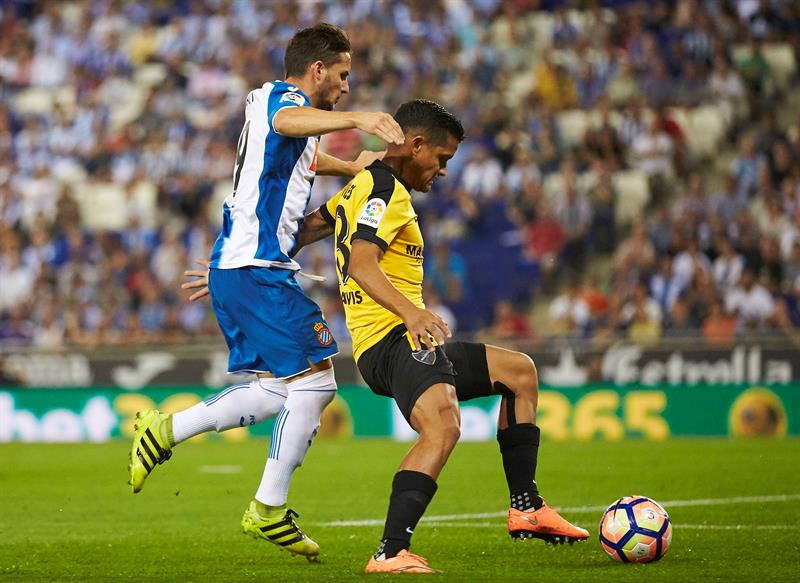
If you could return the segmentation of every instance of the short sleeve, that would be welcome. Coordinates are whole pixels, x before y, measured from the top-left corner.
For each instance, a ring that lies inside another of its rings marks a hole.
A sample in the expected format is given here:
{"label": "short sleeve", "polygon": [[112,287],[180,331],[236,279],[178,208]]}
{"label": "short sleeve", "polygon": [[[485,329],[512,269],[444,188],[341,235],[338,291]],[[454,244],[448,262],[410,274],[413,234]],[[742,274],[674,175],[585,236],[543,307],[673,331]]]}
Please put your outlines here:
{"label": "short sleeve", "polygon": [[407,196],[400,193],[395,194],[395,178],[390,172],[380,169],[370,169],[373,180],[373,187],[366,200],[357,211],[355,230],[351,240],[363,239],[372,242],[385,251],[403,227],[415,217]]}
{"label": "short sleeve", "polygon": [[276,83],[269,96],[268,103],[268,120],[269,126],[274,132],[273,120],[276,113],[282,109],[288,107],[311,106],[310,101],[305,94],[296,87],[286,83]]}
{"label": "short sleeve", "polygon": [[330,225],[334,225],[336,221],[335,218],[337,207],[343,191],[340,191],[332,197],[324,204],[320,206],[319,211],[326,223]]}

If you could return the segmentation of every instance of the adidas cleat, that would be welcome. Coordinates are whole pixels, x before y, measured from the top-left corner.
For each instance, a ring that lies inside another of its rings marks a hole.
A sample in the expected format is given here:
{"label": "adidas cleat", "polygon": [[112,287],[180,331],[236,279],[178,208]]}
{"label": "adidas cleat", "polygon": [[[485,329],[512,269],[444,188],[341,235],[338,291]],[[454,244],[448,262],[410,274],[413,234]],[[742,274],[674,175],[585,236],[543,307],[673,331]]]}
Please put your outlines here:
{"label": "adidas cleat", "polygon": [[514,539],[524,541],[531,538],[537,538],[554,545],[567,543],[572,544],[588,539],[589,531],[573,525],[564,519],[553,509],[545,504],[538,510],[530,512],[523,512],[513,508],[509,509],[507,525],[509,533]]}
{"label": "adidas cleat", "polygon": [[256,506],[256,502],[252,501],[243,516],[241,523],[243,532],[255,538],[264,539],[289,552],[293,555],[303,555],[310,562],[318,562],[319,545],[302,532],[297,525],[294,518],[298,518],[298,514],[291,509],[279,510],[272,516],[265,517],[260,515]]}
{"label": "adidas cleat", "polygon": [[134,494],[142,490],[145,481],[157,464],[161,464],[170,459],[172,455],[170,440],[171,426],[168,422],[171,415],[152,409],[137,412],[134,437],[129,455],[130,484]]}
{"label": "adidas cleat", "polygon": [[439,573],[439,571],[428,566],[427,560],[420,556],[413,554],[406,550],[401,550],[395,557],[389,558],[378,559],[371,557],[365,569],[365,573],[418,574],[430,574]]}

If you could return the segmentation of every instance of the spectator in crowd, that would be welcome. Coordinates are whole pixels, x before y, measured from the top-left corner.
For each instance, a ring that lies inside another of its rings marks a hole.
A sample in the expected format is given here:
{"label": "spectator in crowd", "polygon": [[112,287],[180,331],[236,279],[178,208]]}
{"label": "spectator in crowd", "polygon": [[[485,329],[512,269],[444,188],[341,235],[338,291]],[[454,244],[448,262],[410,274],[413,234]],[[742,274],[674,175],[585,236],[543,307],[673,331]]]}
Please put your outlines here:
{"label": "spectator in crowd", "polygon": [[0,304],[0,311],[10,311],[21,307],[31,301],[31,295],[35,281],[35,271],[22,264],[18,244],[14,241],[8,243],[0,265]]}
{"label": "spectator in crowd", "polygon": [[554,205],[554,216],[563,227],[565,240],[561,253],[562,265],[575,272],[582,271],[587,253],[587,237],[591,225],[592,215],[592,210],[586,195],[578,190],[573,179],[570,177],[565,179],[563,191],[556,199]]}
{"label": "spectator in crowd", "polygon": [[[621,315],[623,324],[628,326],[638,317],[641,321],[641,317],[649,321],[659,324],[659,336],[660,334],[660,324],[663,312],[658,303],[649,294],[646,282],[640,281],[636,285],[630,298],[622,307]],[[643,316],[638,316],[640,311]]]}
{"label": "spectator in crowd", "polygon": [[623,241],[617,248],[614,258],[615,264],[629,264],[642,270],[646,270],[653,266],[656,256],[654,247],[647,237],[647,232],[645,222],[641,220],[635,223],[632,229],[630,236]]}
{"label": "spectator in crowd", "polygon": [[725,311],[736,318],[737,330],[756,328],[763,326],[775,315],[775,303],[772,297],[765,287],[758,283],[754,271],[749,268],[745,268],[740,279],[739,284],[728,292],[725,297]]}
{"label": "spectator in crowd", "polygon": [[488,199],[501,195],[500,186],[502,184],[503,170],[497,159],[491,156],[485,147],[478,145],[473,151],[472,157],[463,169],[462,180],[462,188],[468,194],[479,199]]}
{"label": "spectator in crowd", "polygon": [[627,329],[627,336],[630,341],[637,344],[648,345],[656,343],[661,337],[661,321],[650,316],[644,305],[636,303],[632,316]]}
{"label": "spectator in crowd", "polygon": [[552,302],[549,308],[549,314],[553,331],[557,334],[561,334],[576,337],[582,337],[588,332],[591,321],[592,313],[589,305],[580,292],[577,278],[573,277],[567,285],[563,293],[556,297]]}
{"label": "spectator in crowd", "polygon": [[762,167],[766,165],[766,156],[757,150],[757,141],[755,135],[745,135],[740,142],[740,150],[739,154],[732,163],[731,172],[736,182],[737,188],[737,198],[748,202],[755,193],[759,174]]}
{"label": "spectator in crowd", "polygon": [[650,291],[651,297],[657,302],[662,313],[669,313],[675,304],[683,290],[679,284],[672,267],[673,262],[671,257],[664,255],[659,259],[658,270],[650,279]]}
{"label": "spectator in crowd", "polygon": [[714,57],[713,70],[708,81],[708,90],[718,109],[729,123],[733,123],[745,116],[747,108],[747,95],[745,86],[740,74],[731,67],[730,63],[725,55],[719,54]]}
{"label": "spectator in crowd", "polygon": [[[217,333],[206,306],[180,304],[173,287],[189,257],[205,257],[219,228],[220,200],[229,193],[241,122],[237,117],[248,90],[282,74],[282,45],[298,29],[322,18],[359,31],[353,38],[353,91],[339,107],[391,111],[403,100],[422,95],[446,104],[469,123],[468,138],[448,168],[451,179],[436,184],[434,196],[415,198],[429,250],[425,263],[445,304],[458,312],[463,334],[494,311],[495,294],[469,294],[472,282],[482,279],[486,255],[499,258],[490,266],[502,282],[529,255],[542,273],[530,285],[559,296],[564,272],[591,266],[601,289],[609,288],[608,310],[591,314],[590,334],[606,343],[625,336],[646,341],[690,327],[727,330],[727,316],[714,302],[748,293],[734,274],[747,268],[766,275],[767,295],[775,294],[773,316],[755,318],[765,330],[785,333],[800,322],[793,291],[799,264],[800,194],[796,162],[800,157],[800,121],[789,131],[783,126],[784,94],[765,58],[765,43],[797,43],[797,10],[779,2],[737,2],[733,12],[718,3],[676,2],[558,6],[551,20],[540,16],[554,3],[436,2],[425,12],[416,0],[338,3],[322,0],[309,12],[291,10],[289,5],[241,0],[229,5],[211,0],[171,3],[144,1],[137,3],[13,3],[0,9],[0,168],[0,328],[15,341],[51,347],[75,344],[174,342]],[[676,114],[674,107],[716,107],[725,125],[721,136],[741,145],[720,190],[704,188],[717,184],[714,165],[701,164],[679,119],[694,120],[691,110]],[[628,197],[617,200],[615,172],[644,172],[650,184],[650,208],[635,218],[631,236],[620,245],[609,268],[602,259],[628,227]],[[352,131],[323,140],[322,148],[345,158],[364,147],[382,148]],[[334,268],[329,252],[299,258],[308,271],[327,274]],[[313,196],[325,199],[343,183],[334,178],[316,181]],[[549,199],[552,176],[566,176],[565,188]],[[458,261],[440,254],[439,245],[465,250]],[[313,291],[333,302],[336,292],[322,285]],[[652,318],[651,302],[662,311],[658,323]],[[37,102],[29,95],[55,95]]]}
{"label": "spectator in crowd", "polygon": [[490,327],[489,332],[489,337],[510,342],[522,342],[528,344],[532,344],[535,339],[531,325],[527,320],[509,301],[501,300],[495,305],[494,318]]}
{"label": "spectator in crowd", "polygon": [[675,169],[673,156],[674,152],[673,141],[663,130],[659,119],[653,118],[649,123],[647,131],[639,135],[634,139],[631,149],[635,167],[647,176],[650,186],[651,196],[658,202],[665,200],[669,180],[675,175]]}
{"label": "spectator in crowd", "polygon": [[797,287],[800,282],[800,239],[795,239],[792,244],[791,250],[786,261],[783,277],[783,287],[786,289],[792,289]]}
{"label": "spectator in crowd", "polygon": [[698,225],[706,221],[709,215],[710,205],[709,199],[706,193],[705,188],[704,179],[700,172],[694,171],[688,175],[687,184],[687,191],[677,202],[674,206],[674,214],[677,219],[691,221],[693,224]]}
{"label": "spectator in crowd", "polygon": [[718,257],[714,260],[713,267],[713,273],[714,281],[718,289],[723,293],[735,287],[738,283],[741,277],[745,264],[744,259],[741,255],[737,253],[730,239],[725,237],[721,237],[717,244],[719,251]]}
{"label": "spectator in crowd", "polygon": [[425,281],[423,295],[426,307],[428,309],[440,316],[446,323],[451,333],[456,334],[458,325],[456,317],[452,310],[447,305],[442,302],[441,298],[434,287]]}
{"label": "spectator in crowd", "polygon": [[556,111],[575,107],[577,103],[577,95],[575,83],[564,65],[555,61],[554,55],[548,51],[543,55],[535,73],[537,95],[546,106]]}
{"label": "spectator in crowd", "polygon": [[597,277],[590,276],[586,280],[586,282],[581,292],[581,297],[589,308],[593,319],[604,316],[609,310],[611,303],[607,295],[601,290],[599,281]]}
{"label": "spectator in crowd", "polygon": [[672,267],[673,276],[678,287],[682,290],[687,289],[695,277],[697,271],[701,271],[705,273],[709,273],[711,269],[711,264],[708,258],[704,253],[700,251],[699,246],[696,240],[691,239],[685,249],[675,256]]}
{"label": "spectator in crowd", "polygon": [[718,300],[711,304],[709,316],[703,321],[702,328],[702,332],[705,339],[710,345],[729,345],[734,341],[736,332],[736,320],[734,316],[725,312],[724,307],[722,302]]}
{"label": "spectator in crowd", "polygon": [[432,256],[425,261],[425,267],[428,272],[426,276],[427,280],[431,282],[432,288],[445,304],[452,305],[460,304],[469,294],[467,267],[463,257],[459,253],[455,252],[446,244],[442,244],[434,249]]}
{"label": "spectator in crowd", "polygon": [[598,108],[600,115],[599,122],[587,128],[584,138],[584,144],[589,155],[603,161],[607,168],[612,172],[621,168],[624,154],[624,146],[617,130],[611,122],[611,110],[607,103],[603,102]]}
{"label": "spectator in crowd", "polygon": [[545,200],[541,200],[538,206],[535,220],[527,229],[527,251],[530,258],[538,263],[546,280],[552,283],[560,254],[566,242],[566,237],[564,228],[561,224],[553,215],[549,203]]}
{"label": "spectator in crowd", "polygon": [[710,197],[709,205],[710,213],[719,218],[724,225],[732,225],[738,216],[747,209],[747,205],[746,198],[741,197],[737,191],[736,177],[732,174],[727,174],[723,177],[721,189]]}
{"label": "spectator in crowd", "polygon": [[699,337],[701,332],[697,322],[693,321],[689,303],[686,298],[678,298],[672,306],[665,321],[663,331],[663,337],[667,338],[684,339],[689,339]]}
{"label": "spectator in crowd", "polygon": [[591,187],[589,195],[592,219],[589,238],[597,251],[603,253],[610,253],[616,248],[617,232],[616,209],[617,205],[616,201],[617,195],[608,167],[599,160],[595,160],[597,182]]}

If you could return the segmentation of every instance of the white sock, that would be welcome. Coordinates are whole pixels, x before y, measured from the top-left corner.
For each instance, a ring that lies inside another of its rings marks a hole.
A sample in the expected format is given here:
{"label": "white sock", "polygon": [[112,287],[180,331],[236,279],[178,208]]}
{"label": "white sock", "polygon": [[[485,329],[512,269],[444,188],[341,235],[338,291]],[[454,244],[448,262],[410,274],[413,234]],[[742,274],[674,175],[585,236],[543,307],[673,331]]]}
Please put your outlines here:
{"label": "white sock", "polygon": [[261,378],[250,382],[234,385],[186,410],[173,415],[173,433],[176,444],[201,433],[213,430],[220,432],[233,428],[255,424],[275,415],[281,408],[286,399],[287,389],[284,381],[270,378]]}
{"label": "white sock", "polygon": [[269,455],[259,487],[255,496],[256,500],[270,506],[279,506],[286,503],[291,479],[296,468],[300,466],[309,447],[319,427],[320,416],[325,407],[334,399],[336,391],[336,383],[332,368],[287,383],[288,396],[284,405],[277,417],[271,440]]}

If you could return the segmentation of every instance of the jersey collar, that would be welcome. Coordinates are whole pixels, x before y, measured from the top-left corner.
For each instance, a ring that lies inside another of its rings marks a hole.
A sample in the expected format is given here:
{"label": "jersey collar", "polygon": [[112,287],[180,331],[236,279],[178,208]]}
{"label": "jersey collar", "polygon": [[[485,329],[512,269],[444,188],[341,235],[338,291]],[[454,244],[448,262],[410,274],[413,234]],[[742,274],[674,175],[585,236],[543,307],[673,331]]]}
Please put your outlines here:
{"label": "jersey collar", "polygon": [[392,174],[397,181],[401,183],[406,190],[410,193],[412,189],[408,183],[401,177],[396,173],[394,169],[380,160],[375,160],[369,167],[379,168],[387,171]]}

